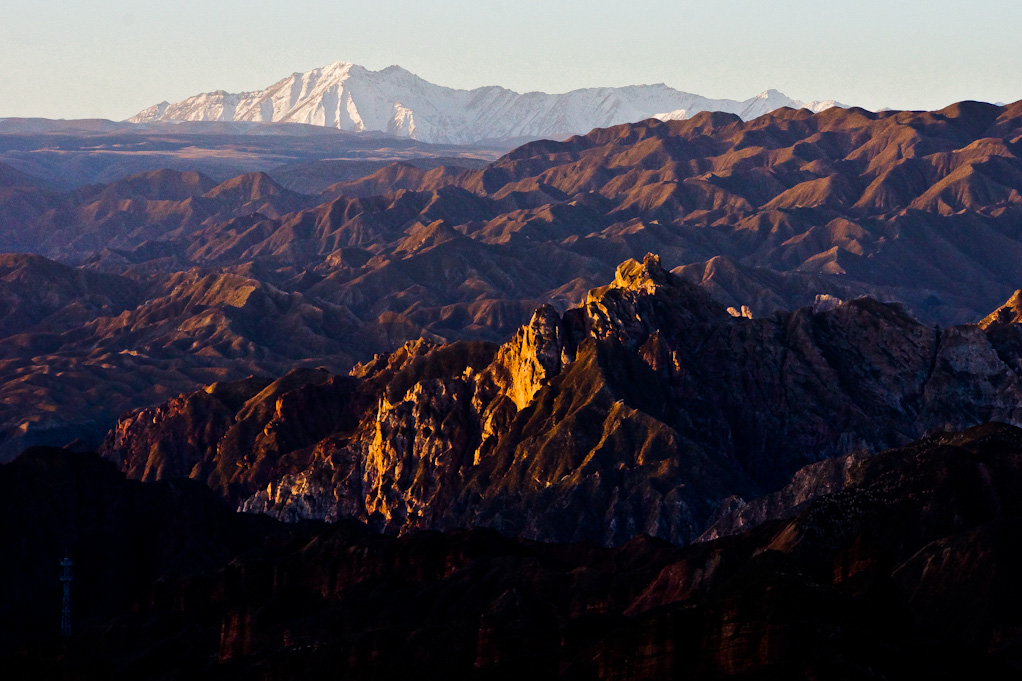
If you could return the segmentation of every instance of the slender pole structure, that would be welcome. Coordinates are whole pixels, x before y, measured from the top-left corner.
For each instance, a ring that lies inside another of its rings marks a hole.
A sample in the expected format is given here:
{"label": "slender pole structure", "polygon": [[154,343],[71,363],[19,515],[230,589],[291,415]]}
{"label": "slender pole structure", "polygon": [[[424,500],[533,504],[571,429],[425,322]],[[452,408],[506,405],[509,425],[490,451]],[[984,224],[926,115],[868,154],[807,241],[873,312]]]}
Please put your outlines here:
{"label": "slender pole structure", "polygon": [[63,600],[61,624],[61,632],[62,636],[71,637],[71,619],[70,588],[73,577],[72,578],[71,570],[73,563],[67,551],[64,558],[60,564],[63,570],[60,579],[63,586]]}

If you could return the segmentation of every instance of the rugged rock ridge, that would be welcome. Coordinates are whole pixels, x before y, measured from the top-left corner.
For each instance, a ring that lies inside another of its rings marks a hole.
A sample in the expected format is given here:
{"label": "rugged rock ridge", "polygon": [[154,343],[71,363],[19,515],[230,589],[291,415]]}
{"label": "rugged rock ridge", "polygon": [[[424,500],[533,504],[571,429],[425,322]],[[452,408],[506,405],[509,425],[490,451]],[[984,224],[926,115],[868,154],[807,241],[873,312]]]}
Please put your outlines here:
{"label": "rugged rock ridge", "polygon": [[723,502],[708,529],[697,539],[701,542],[739,534],[772,520],[792,518],[814,499],[840,491],[852,483],[855,470],[875,453],[867,450],[857,450],[850,453],[807,465],[795,473],[790,482],[781,489],[749,501],[736,497],[730,497]]}
{"label": "rugged rock ridge", "polygon": [[[966,102],[934,112],[778,111],[749,122],[721,113],[601,129],[561,142],[532,142],[476,170],[394,164],[360,180],[339,182],[318,197],[291,194],[256,172],[221,184],[193,172],[150,172],[62,194],[5,171],[0,189],[1,248],[47,254],[127,278],[140,297],[120,301],[82,288],[39,328],[35,297],[12,289],[11,306],[30,313],[4,316],[0,349],[9,370],[0,374],[0,461],[33,444],[64,444],[79,438],[96,447],[119,413],[210,384],[264,371],[278,377],[294,366],[327,366],[341,373],[410,339],[504,341],[545,301],[562,311],[611,278],[618,263],[656,249],[676,273],[706,289],[727,307],[759,317],[820,301],[817,306],[864,296],[905,303],[918,320],[946,325],[981,319],[1015,290],[1022,253],[1022,168],[1017,141],[1022,133],[1022,105],[997,106]],[[196,289],[218,279],[226,286],[256,289],[245,308],[201,311],[175,292],[194,276]],[[1009,365],[1018,345],[1010,326],[985,334]],[[61,286],[62,275],[47,265],[39,286]],[[326,148],[342,133],[318,131]],[[99,318],[83,333],[84,309]],[[275,136],[253,134],[243,149]],[[188,150],[186,134],[171,145]],[[299,140],[263,148],[281,151]]]}
{"label": "rugged rock ridge", "polygon": [[996,349],[1001,359],[1017,373],[1022,373],[1022,290],[1018,290],[1007,303],[982,320],[979,325],[986,333],[991,342]]}
{"label": "rugged rock ridge", "polygon": [[981,326],[933,329],[913,320],[899,306],[863,299],[758,318],[734,317],[697,287],[664,270],[655,255],[621,264],[611,285],[591,291],[584,304],[561,315],[545,306],[506,344],[415,342],[356,368],[348,378],[296,373],[267,385],[257,379],[210,389],[125,417],[109,435],[102,451],[135,478],[156,479],[187,471],[250,510],[266,511],[281,517],[358,517],[390,532],[482,525],[524,537],[619,544],[642,532],[684,544],[702,533],[722,502],[734,496],[749,499],[782,486],[802,466],[859,449],[876,450],[908,442],[924,433],[998,420],[1022,424],[1022,380],[1007,349],[997,350]]}
{"label": "rugged rock ridge", "polygon": [[1022,290],[1018,290],[1014,294],[1007,302],[981,321],[979,325],[985,329],[997,326],[1001,327],[1022,324]]}

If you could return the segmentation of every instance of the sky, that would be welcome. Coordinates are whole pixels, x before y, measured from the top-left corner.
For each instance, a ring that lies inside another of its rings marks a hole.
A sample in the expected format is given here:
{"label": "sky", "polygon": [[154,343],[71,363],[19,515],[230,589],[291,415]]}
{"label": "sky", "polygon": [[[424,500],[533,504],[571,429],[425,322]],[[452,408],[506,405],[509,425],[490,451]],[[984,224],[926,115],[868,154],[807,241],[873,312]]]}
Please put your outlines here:
{"label": "sky", "polygon": [[451,0],[374,0],[315,2],[308,0],[164,0],[160,2],[113,0],[1,0],[0,5],[0,117],[99,118],[124,119],[153,104],[220,89],[232,92],[263,89],[285,76],[338,61],[352,61],[374,70],[397,64],[433,83],[462,89],[497,84],[519,91],[562,92],[582,87],[661,83],[707,97],[745,99],[771,87],[803,101],[832,99],[867,108],[936,109],[964,99],[1011,102],[1022,98],[1022,52],[1015,37],[1022,22],[1022,4],[1016,0],[862,0],[841,2],[789,0],[617,0],[507,0],[503,2]]}

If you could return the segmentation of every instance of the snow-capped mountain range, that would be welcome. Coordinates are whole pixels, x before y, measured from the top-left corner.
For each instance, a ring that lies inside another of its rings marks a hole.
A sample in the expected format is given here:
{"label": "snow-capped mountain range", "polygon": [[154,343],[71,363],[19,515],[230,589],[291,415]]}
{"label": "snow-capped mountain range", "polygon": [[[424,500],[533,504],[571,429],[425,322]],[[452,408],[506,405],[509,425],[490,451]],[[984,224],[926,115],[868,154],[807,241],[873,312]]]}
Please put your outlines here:
{"label": "snow-capped mountain range", "polygon": [[580,89],[561,94],[534,92],[521,94],[499,86],[462,90],[435,85],[395,65],[375,72],[349,62],[338,62],[306,72],[292,74],[264,90],[234,94],[221,91],[201,94],[173,104],[164,102],[148,108],[128,120],[136,124],[164,121],[220,121],[287,122],[320,125],[351,131],[379,131],[433,143],[463,144],[563,137],[613,125],[647,119],[680,120],[707,110],[730,112],[748,120],[781,107],[808,108],[815,112],[841,105],[832,100],[807,102],[794,100],[772,89],[745,101],[706,98],[671,88],[663,84]]}

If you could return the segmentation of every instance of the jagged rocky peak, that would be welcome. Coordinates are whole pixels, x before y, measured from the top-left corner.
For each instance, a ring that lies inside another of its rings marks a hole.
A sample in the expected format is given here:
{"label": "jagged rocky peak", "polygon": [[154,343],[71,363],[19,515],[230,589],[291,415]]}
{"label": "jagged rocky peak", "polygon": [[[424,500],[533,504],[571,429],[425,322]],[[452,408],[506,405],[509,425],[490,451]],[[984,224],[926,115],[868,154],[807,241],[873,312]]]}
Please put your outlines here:
{"label": "jagged rocky peak", "polygon": [[562,351],[565,347],[566,333],[560,316],[552,306],[544,305],[535,311],[529,323],[521,327],[513,339],[501,347],[492,369],[493,380],[520,410],[528,405],[538,391],[560,372],[562,365]]}
{"label": "jagged rocky peak", "polygon": [[1017,325],[1022,324],[1022,289],[1016,291],[1008,301],[982,320],[978,325],[984,329],[990,329],[991,327],[1002,326],[1013,324]]}
{"label": "jagged rocky peak", "polygon": [[1009,300],[980,322],[979,327],[984,330],[990,343],[996,351],[999,359],[1017,374],[1022,377],[1022,290],[1017,290]]}
{"label": "jagged rocky peak", "polygon": [[630,259],[619,265],[615,273],[615,281],[613,286],[636,291],[644,291],[650,294],[654,294],[657,288],[669,284],[669,279],[673,276],[662,267],[660,256],[652,253],[647,253],[642,262]]}
{"label": "jagged rocky peak", "polygon": [[627,292],[655,295],[659,289],[665,286],[675,288],[689,285],[680,278],[668,271],[662,266],[660,256],[653,253],[647,253],[641,262],[635,259],[629,259],[623,262],[616,268],[614,281],[608,285],[592,289],[587,296],[587,302],[595,300],[616,289]]}
{"label": "jagged rocky peak", "polygon": [[629,259],[617,267],[614,282],[608,286],[596,288],[590,291],[587,297],[587,303],[596,302],[615,292],[637,298],[644,296],[655,297],[666,303],[688,308],[693,314],[710,319],[721,319],[726,312],[725,308],[716,302],[702,289],[672,273],[662,266],[660,256],[648,252],[641,263],[634,259]]}
{"label": "jagged rocky peak", "polygon": [[616,338],[630,346],[640,345],[653,335],[675,335],[688,325],[729,319],[732,315],[700,288],[664,269],[657,254],[648,253],[641,263],[633,259],[624,262],[616,270],[614,283],[594,289],[588,293],[584,307],[593,336],[597,338]]}
{"label": "jagged rocky peak", "polygon": [[435,343],[425,338],[407,341],[399,348],[392,352],[376,354],[370,361],[357,364],[350,370],[350,375],[357,378],[366,378],[377,375],[384,370],[396,371],[415,358],[426,354],[435,347]]}
{"label": "jagged rocky peak", "polygon": [[[589,291],[584,308],[569,310],[562,318],[552,306],[544,305],[537,309],[528,324],[520,328],[515,337],[501,347],[491,372],[494,381],[520,410],[530,403],[538,391],[574,359],[580,342],[589,335],[599,338],[614,336],[630,345],[642,344],[652,337],[656,337],[656,344],[663,345],[660,328],[669,326],[680,315],[671,312],[683,309],[698,310],[708,305],[714,313],[719,313],[719,307],[703,292],[665,269],[658,254],[648,253],[641,262],[631,258],[617,267],[614,283]],[[650,298],[663,298],[663,304],[653,304]],[[709,315],[722,320],[722,314]]]}
{"label": "jagged rocky peak", "polygon": [[[540,540],[587,540],[614,546],[643,533],[684,544],[704,532],[728,498],[750,500],[783,487],[802,466],[858,450],[874,452],[938,430],[998,420],[1022,425],[1022,381],[1016,337],[969,325],[941,331],[912,319],[901,307],[863,298],[814,310],[810,307],[754,319],[736,318],[699,288],[666,271],[656,255],[622,263],[612,284],[590,291],[583,306],[561,313],[544,305],[504,344],[418,340],[356,367],[349,377],[299,376],[267,384],[226,386],[174,399],[154,411],[125,416],[103,452],[133,477],[158,478],[181,474],[204,480],[246,510],[267,512],[284,519],[354,517],[391,533],[478,525]],[[836,485],[843,472],[826,466],[802,477],[821,482],[777,499],[780,506],[811,496],[806,490]],[[773,511],[760,503],[730,523],[740,525]]]}

